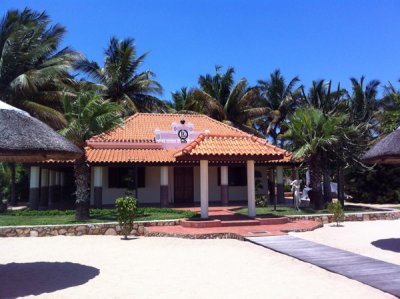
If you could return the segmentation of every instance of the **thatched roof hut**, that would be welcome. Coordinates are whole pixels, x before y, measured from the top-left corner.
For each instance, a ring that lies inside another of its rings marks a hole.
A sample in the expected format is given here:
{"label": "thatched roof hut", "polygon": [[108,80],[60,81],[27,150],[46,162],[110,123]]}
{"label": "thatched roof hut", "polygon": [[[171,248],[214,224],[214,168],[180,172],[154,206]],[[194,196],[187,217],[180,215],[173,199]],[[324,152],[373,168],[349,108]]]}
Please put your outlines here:
{"label": "thatched roof hut", "polygon": [[363,160],[368,163],[393,164],[400,164],[400,126],[399,128],[385,137],[379,141],[364,155]]}
{"label": "thatched roof hut", "polygon": [[47,125],[37,119],[32,117],[27,113],[5,103],[0,101],[0,161],[7,162],[32,162],[41,161],[49,159],[56,159],[61,160],[74,159],[78,157],[82,154],[81,150],[68,140],[56,132]]}

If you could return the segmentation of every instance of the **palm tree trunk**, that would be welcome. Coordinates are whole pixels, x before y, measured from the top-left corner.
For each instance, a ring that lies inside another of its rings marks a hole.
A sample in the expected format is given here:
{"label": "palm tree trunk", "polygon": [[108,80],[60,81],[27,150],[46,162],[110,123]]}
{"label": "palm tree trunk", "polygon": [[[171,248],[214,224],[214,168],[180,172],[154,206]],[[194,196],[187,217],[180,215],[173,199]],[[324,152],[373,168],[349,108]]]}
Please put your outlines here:
{"label": "palm tree trunk", "polygon": [[85,155],[75,161],[74,169],[76,188],[76,201],[75,205],[76,209],[75,218],[79,221],[85,221],[89,219],[90,193],[89,185],[90,177],[90,168],[86,161]]}
{"label": "palm tree trunk", "polygon": [[331,180],[329,172],[329,163],[326,152],[323,153],[323,158],[322,162],[323,166],[323,190],[324,196],[323,196],[325,205],[326,203],[332,202],[331,187]]}
{"label": "palm tree trunk", "polygon": [[320,154],[318,153],[310,160],[309,164],[310,176],[310,183],[312,190],[308,192],[310,199],[310,203],[312,207],[316,210],[319,210],[323,208],[322,190],[321,185],[321,175],[322,177],[321,168],[321,163]]}
{"label": "palm tree trunk", "polygon": [[344,206],[344,202],[345,198],[344,191],[344,176],[343,169],[340,165],[338,168],[337,181],[338,179],[338,185],[337,189],[338,193],[338,199],[342,206],[343,208]]}

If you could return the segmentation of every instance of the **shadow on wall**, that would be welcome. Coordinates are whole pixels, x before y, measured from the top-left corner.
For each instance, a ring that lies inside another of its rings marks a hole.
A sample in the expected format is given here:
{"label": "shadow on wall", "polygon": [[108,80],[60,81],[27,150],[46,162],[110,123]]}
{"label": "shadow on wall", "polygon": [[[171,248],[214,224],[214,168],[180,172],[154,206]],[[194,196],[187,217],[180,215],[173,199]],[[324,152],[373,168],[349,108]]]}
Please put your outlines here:
{"label": "shadow on wall", "polygon": [[382,239],[371,242],[372,245],[381,249],[396,252],[400,252],[400,238],[392,238],[388,239]]}
{"label": "shadow on wall", "polygon": [[99,269],[89,266],[67,262],[36,262],[32,263],[11,263],[0,266],[0,298],[11,298],[48,293],[75,286],[84,284],[99,274]]}

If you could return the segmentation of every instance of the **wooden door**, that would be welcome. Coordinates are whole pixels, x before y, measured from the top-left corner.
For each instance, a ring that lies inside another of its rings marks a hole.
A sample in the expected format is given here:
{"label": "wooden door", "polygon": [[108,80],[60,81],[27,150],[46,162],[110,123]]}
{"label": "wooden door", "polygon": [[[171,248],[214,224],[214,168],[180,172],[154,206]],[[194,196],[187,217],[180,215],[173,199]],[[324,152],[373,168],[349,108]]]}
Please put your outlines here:
{"label": "wooden door", "polygon": [[179,205],[180,204],[188,204],[193,203],[194,184],[193,179],[193,167],[174,167],[174,203]]}

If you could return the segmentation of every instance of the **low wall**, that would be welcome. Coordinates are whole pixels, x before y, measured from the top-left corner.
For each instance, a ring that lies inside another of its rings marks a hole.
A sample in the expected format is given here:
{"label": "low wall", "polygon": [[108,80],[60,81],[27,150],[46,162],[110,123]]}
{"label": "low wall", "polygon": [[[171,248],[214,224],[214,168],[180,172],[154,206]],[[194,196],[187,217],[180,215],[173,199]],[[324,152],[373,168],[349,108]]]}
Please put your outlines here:
{"label": "low wall", "polygon": [[[119,234],[121,230],[119,225],[115,222],[110,223],[77,224],[67,225],[48,225],[26,226],[14,226],[0,227],[0,237],[42,237],[63,235],[68,236],[95,235],[115,235]],[[131,231],[131,235],[135,235],[137,236],[144,235],[145,231],[144,227],[153,226],[164,226],[179,225],[180,220],[165,220],[163,221],[142,221],[134,222],[133,230]]]}
{"label": "low wall", "polygon": [[[400,210],[391,210],[389,211],[376,211],[372,212],[354,213],[345,213],[345,221],[360,221],[387,220],[391,220],[400,219]],[[320,221],[325,224],[328,223],[335,222],[332,214],[319,214],[315,215],[300,215],[286,216],[291,220],[313,220]]]}

